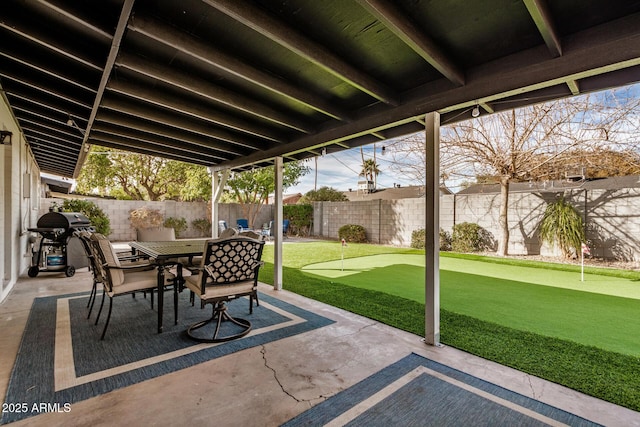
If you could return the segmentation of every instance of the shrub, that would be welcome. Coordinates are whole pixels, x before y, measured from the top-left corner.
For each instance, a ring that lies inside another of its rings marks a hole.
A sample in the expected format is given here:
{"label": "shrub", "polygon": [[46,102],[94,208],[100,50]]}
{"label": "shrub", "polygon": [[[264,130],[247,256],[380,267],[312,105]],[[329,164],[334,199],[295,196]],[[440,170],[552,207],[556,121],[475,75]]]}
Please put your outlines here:
{"label": "shrub", "polygon": [[417,249],[424,249],[425,247],[425,238],[426,236],[425,229],[417,229],[419,230],[415,230],[412,232],[411,241],[411,247]]}
{"label": "shrub", "polygon": [[297,205],[287,205],[283,206],[283,217],[289,219],[289,234],[298,235],[306,235],[310,234],[310,230],[313,219],[313,205]]}
{"label": "shrub", "polygon": [[211,222],[207,219],[205,218],[201,218],[203,219],[197,219],[192,221],[192,224],[193,228],[200,232],[201,235],[207,236],[211,236],[212,226]]}
{"label": "shrub", "polygon": [[459,224],[454,225],[452,237],[452,250],[456,252],[478,252],[484,249],[483,235],[487,233],[478,224],[474,223],[463,222]]}
{"label": "shrub", "polygon": [[451,235],[448,231],[444,230],[441,227],[439,234],[439,250],[442,251],[451,251],[452,249],[452,239]]}
{"label": "shrub", "polygon": [[[424,229],[413,230],[411,241],[411,247],[417,249],[425,249],[425,238],[426,234]],[[440,228],[439,237],[439,251],[451,251],[451,238],[450,233]]]}
{"label": "shrub", "polygon": [[85,215],[91,222],[91,223],[95,228],[97,232],[107,236],[110,234],[110,221],[106,213],[93,202],[87,200],[75,199],[64,200],[62,207],[64,211],[71,212],[79,212]]}
{"label": "shrub", "polygon": [[548,205],[543,216],[540,227],[540,235],[542,239],[553,245],[557,243],[565,256],[568,257],[580,253],[581,244],[585,241],[585,235],[583,219],[578,211],[563,198],[561,198],[556,201]]}
{"label": "shrub", "polygon": [[145,206],[131,211],[129,216],[132,226],[136,229],[155,228],[159,227],[163,224],[164,220],[163,216],[158,209],[151,209]]}
{"label": "shrub", "polygon": [[169,217],[164,221],[163,226],[169,228],[173,228],[175,231],[176,238],[178,238],[182,232],[188,228],[187,222],[185,218],[181,218]]}
{"label": "shrub", "polygon": [[338,235],[339,239],[343,239],[347,242],[360,243],[364,243],[367,241],[366,236],[366,232],[363,226],[357,225],[348,224],[343,226],[339,228]]}

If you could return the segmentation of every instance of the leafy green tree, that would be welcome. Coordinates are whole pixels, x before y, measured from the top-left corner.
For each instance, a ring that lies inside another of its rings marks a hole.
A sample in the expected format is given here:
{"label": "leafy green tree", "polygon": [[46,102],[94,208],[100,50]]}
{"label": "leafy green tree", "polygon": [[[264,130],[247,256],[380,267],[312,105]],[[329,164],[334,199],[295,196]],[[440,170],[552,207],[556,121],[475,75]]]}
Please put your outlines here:
{"label": "leafy green tree", "polygon": [[144,200],[164,200],[169,199],[192,200],[204,200],[210,198],[211,190],[211,182],[206,167],[140,154],[120,151],[94,146],[91,151],[83,167],[77,182],[77,191],[86,194],[96,194],[115,197],[119,199]]}
{"label": "leafy green tree", "polygon": [[331,187],[324,186],[317,190],[311,190],[306,193],[298,202],[298,204],[310,204],[317,201],[347,201],[348,199],[346,195],[342,192]]}
{"label": "leafy green tree", "polygon": [[[252,226],[259,211],[259,204],[267,203],[269,195],[274,193],[275,189],[275,169],[273,165],[269,167],[259,168],[234,174],[226,183],[226,191],[230,194],[224,200],[239,203],[243,205],[243,212]],[[298,184],[300,178],[309,172],[309,168],[305,166],[300,162],[292,162],[284,164],[283,179],[283,190],[292,186]]]}

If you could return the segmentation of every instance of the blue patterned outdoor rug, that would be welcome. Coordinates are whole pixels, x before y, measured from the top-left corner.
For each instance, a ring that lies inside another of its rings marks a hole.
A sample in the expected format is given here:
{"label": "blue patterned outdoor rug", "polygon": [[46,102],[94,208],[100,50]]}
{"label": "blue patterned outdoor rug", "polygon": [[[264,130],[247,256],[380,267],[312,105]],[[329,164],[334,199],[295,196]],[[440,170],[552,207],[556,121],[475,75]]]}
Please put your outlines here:
{"label": "blue patterned outdoor rug", "polygon": [[99,340],[106,317],[107,301],[98,326],[94,325],[98,306],[94,307],[91,319],[87,320],[87,293],[35,299],[25,329],[4,402],[7,410],[3,410],[0,425],[22,419],[47,411],[68,411],[73,403],[185,368],[238,351],[302,333],[333,323],[334,321],[260,293],[260,306],[253,309],[253,314],[249,314],[249,302],[246,297],[229,303],[229,312],[234,316],[250,320],[253,327],[249,335],[226,343],[202,344],[189,339],[184,332],[187,326],[211,315],[211,305],[201,310],[198,300],[193,308],[188,301],[188,292],[180,293],[179,324],[174,326],[172,293],[165,294],[164,333],[157,334],[157,312],[150,309],[150,300],[138,295],[135,299],[127,295],[114,299],[112,318],[104,341]]}
{"label": "blue patterned outdoor rug", "polygon": [[546,404],[511,391],[415,354],[406,357],[299,415],[283,425],[287,427],[300,426],[395,426],[510,426],[597,426],[597,424]]}

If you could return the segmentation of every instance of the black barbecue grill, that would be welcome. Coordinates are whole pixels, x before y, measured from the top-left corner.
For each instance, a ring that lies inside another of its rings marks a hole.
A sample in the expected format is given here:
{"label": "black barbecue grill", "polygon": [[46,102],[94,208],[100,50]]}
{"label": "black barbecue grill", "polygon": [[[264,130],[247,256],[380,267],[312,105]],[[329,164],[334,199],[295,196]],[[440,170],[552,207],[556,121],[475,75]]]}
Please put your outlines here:
{"label": "black barbecue grill", "polygon": [[29,277],[36,277],[40,271],[64,272],[68,278],[75,274],[75,265],[86,264],[86,260],[80,258],[85,255],[81,252],[78,257],[71,256],[68,247],[75,233],[81,231],[96,231],[89,220],[83,213],[67,212],[49,212],[40,217],[37,222],[37,228],[31,228],[27,230],[37,233],[41,236],[37,252],[33,256],[33,262],[28,271]]}

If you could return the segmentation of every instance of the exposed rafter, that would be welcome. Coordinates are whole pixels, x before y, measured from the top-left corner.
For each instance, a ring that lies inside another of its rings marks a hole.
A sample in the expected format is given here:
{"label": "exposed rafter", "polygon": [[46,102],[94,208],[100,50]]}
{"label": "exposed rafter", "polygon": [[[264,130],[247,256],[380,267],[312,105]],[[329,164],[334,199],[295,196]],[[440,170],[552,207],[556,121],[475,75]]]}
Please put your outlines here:
{"label": "exposed rafter", "polygon": [[[640,65],[640,32],[636,32],[635,25],[640,25],[640,14],[607,27],[599,27],[576,36],[560,58],[532,61],[537,59],[536,48],[518,53],[471,71],[466,86],[449,90],[441,89],[442,93],[437,92],[437,85],[419,88],[414,95],[407,94],[407,98],[414,99],[400,106],[373,112],[360,120],[303,137],[286,145],[275,147],[263,153],[250,155],[243,158],[221,164],[219,168],[234,167],[253,163],[268,157],[274,157],[297,152],[304,147],[313,147],[324,142],[334,143],[360,137],[367,134],[412,123],[425,111],[438,111],[445,112],[472,106],[479,100],[487,102],[557,85],[563,85],[568,81],[601,74],[620,69]],[[594,58],[606,58],[601,67],[595,67]],[[635,46],[634,49],[625,50],[615,49],[617,45]]]}
{"label": "exposed rafter", "polygon": [[118,67],[123,67],[176,87],[197,96],[240,111],[272,122],[304,133],[310,133],[313,129],[307,124],[294,118],[292,114],[285,114],[277,111],[249,98],[216,86],[202,79],[186,75],[167,66],[162,66],[128,54],[121,54],[117,62]]}
{"label": "exposed rafter", "polygon": [[[106,62],[93,105],[84,134],[84,139],[83,143],[86,143],[89,136],[99,107],[102,101],[103,95],[111,74],[117,56],[120,50],[121,42],[125,32],[127,23],[131,15],[133,6],[135,0],[125,0],[122,6],[119,20],[113,37],[111,47]],[[85,150],[80,150],[80,154],[74,172],[74,177],[78,176],[80,172],[80,168],[84,162],[86,155]]]}
{"label": "exposed rafter", "polygon": [[423,130],[425,114],[437,110],[446,124],[469,118],[475,105],[490,113],[640,81],[640,3],[633,0],[581,0],[579,9],[547,0],[456,2],[372,0],[314,2],[306,0],[210,0],[152,1],[114,0],[87,3],[53,0],[3,0],[4,15],[0,20],[0,97],[8,104],[41,171],[77,175],[81,169],[89,143],[212,166],[239,170],[270,165],[277,156],[289,161],[308,158],[325,146],[331,153]]}
{"label": "exposed rafter", "polygon": [[186,135],[169,127],[138,120],[130,116],[120,115],[107,111],[101,113],[96,121],[101,122],[100,129],[104,132],[108,132],[106,125],[116,125],[120,127],[160,137],[165,141],[175,141],[167,144],[169,146],[174,146],[177,148],[190,148],[196,153],[200,153],[215,157],[219,160],[227,160],[230,156],[222,150],[216,148],[217,143],[210,138],[206,139],[195,135]]}
{"label": "exposed rafter", "polygon": [[562,48],[560,40],[551,15],[549,12],[546,0],[523,0],[528,10],[547,46],[552,56],[557,57],[562,55]]}
{"label": "exposed rafter", "polygon": [[305,90],[296,87],[263,71],[254,68],[234,57],[224,53],[213,46],[202,42],[165,24],[136,15],[129,26],[130,30],[140,33],[161,43],[171,47],[221,71],[245,80],[279,95],[329,116],[344,121],[348,121],[350,117],[347,113],[324,99]]}
{"label": "exposed rafter", "polygon": [[[163,92],[141,87],[132,83],[122,82],[112,82],[109,86],[110,91],[124,95],[141,102],[154,105],[160,107],[205,121],[217,124],[230,129],[275,142],[285,142],[285,137],[264,126],[220,112],[218,112],[207,106],[193,102],[189,102]],[[236,143],[243,144],[241,139],[237,139]]]}
{"label": "exposed rafter", "polygon": [[444,53],[440,47],[412,22],[410,18],[399,9],[397,5],[386,0],[358,0],[359,4],[380,21],[392,32],[450,81],[457,85],[464,85],[465,81],[464,72]]}
{"label": "exposed rafter", "polygon": [[95,34],[101,37],[105,40],[110,42],[113,38],[113,35],[105,31],[81,18],[69,12],[62,8],[55,5],[48,1],[44,0],[34,0],[39,4],[45,7],[51,11],[64,17],[89,30]]}
{"label": "exposed rafter", "polygon": [[574,95],[579,95],[580,93],[579,85],[578,81],[574,80],[570,80],[566,83],[570,90],[573,96]]}
{"label": "exposed rafter", "polygon": [[[179,114],[175,114],[168,111],[155,110],[141,105],[132,105],[128,103],[112,99],[105,99],[103,102],[103,110],[107,112],[113,111],[152,123],[159,123],[172,128],[187,132],[189,134],[200,135],[210,139],[210,148],[236,156],[246,154],[251,150],[257,150],[263,148],[257,140],[250,143],[249,139],[240,137],[229,132],[209,126],[199,121],[191,121]],[[225,143],[231,143],[231,145]]]}
{"label": "exposed rafter", "polygon": [[64,49],[61,47],[56,45],[54,41],[44,39],[44,36],[40,35],[37,36],[26,32],[20,29],[18,25],[10,21],[5,16],[0,24],[0,28],[2,28],[37,45],[49,50],[54,53],[83,65],[87,67],[102,72],[102,67],[93,63],[88,59],[82,58],[80,54],[76,54]]}
{"label": "exposed rafter", "polygon": [[391,89],[338,57],[327,48],[305,37],[276,19],[259,9],[250,5],[246,0],[202,0],[208,4],[299,55],[330,73],[378,100],[391,105],[397,105],[397,94]]}

